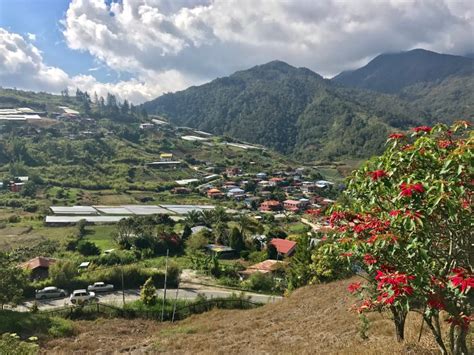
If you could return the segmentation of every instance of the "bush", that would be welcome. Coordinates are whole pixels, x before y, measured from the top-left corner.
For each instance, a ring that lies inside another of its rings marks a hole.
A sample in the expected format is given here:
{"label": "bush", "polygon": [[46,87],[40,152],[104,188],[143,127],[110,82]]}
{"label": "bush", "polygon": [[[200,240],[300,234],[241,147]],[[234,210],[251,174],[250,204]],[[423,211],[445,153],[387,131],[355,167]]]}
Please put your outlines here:
{"label": "bush", "polygon": [[73,281],[76,276],[78,276],[78,272],[77,265],[73,262],[69,260],[59,260],[50,267],[49,272],[50,282],[57,287],[62,288],[69,288],[73,285]]}
{"label": "bush", "polygon": [[15,214],[16,215],[12,215],[8,217],[8,222],[11,223],[19,223],[21,221],[21,217]]}
{"label": "bush", "polygon": [[152,277],[148,278],[144,285],[142,287],[140,293],[140,298],[144,305],[148,306],[153,305],[155,304],[157,299],[156,292],[156,288],[154,287]]}
{"label": "bush", "polygon": [[101,255],[100,254],[100,250],[95,243],[88,241],[81,241],[77,244],[77,248],[78,252],[85,256]]}
{"label": "bush", "polygon": [[74,325],[72,321],[62,318],[56,317],[52,317],[51,320],[51,326],[48,331],[49,334],[54,337],[66,337],[74,335],[75,331]]}
{"label": "bush", "polygon": [[253,263],[258,263],[267,260],[267,254],[266,250],[261,250],[263,251],[255,251],[250,253],[248,259]]}
{"label": "bush", "polygon": [[30,338],[29,341],[22,341],[18,335],[14,333],[6,333],[0,336],[0,354],[17,355],[23,355],[38,354],[39,346],[34,342],[37,338]]}
{"label": "bush", "polygon": [[274,290],[275,286],[275,283],[273,277],[268,275],[263,274],[259,272],[257,272],[253,274],[245,281],[242,284],[243,287],[251,290],[260,291],[270,291]]}
{"label": "bush", "polygon": [[108,266],[123,264],[131,264],[137,261],[137,258],[134,252],[126,250],[119,251],[114,251],[108,254],[100,256],[95,262],[99,265],[110,265]]}

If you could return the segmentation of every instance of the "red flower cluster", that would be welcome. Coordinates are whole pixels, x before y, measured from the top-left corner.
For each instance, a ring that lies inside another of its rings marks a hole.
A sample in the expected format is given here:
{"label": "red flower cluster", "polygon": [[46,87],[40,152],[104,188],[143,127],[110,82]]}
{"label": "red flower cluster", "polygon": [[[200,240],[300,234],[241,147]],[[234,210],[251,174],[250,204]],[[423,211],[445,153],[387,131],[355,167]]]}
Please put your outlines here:
{"label": "red flower cluster", "polygon": [[368,265],[372,265],[376,263],[377,263],[377,259],[373,256],[370,254],[365,254],[364,257],[364,262]]}
{"label": "red flower cluster", "polygon": [[329,222],[332,227],[334,227],[335,224],[341,220],[342,220],[346,218],[346,216],[345,212],[340,211],[336,211],[332,213],[329,218]]}
{"label": "red flower cluster", "polygon": [[377,289],[383,291],[378,297],[376,301],[386,304],[393,304],[396,298],[400,296],[413,294],[413,289],[408,283],[416,277],[411,275],[407,275],[403,273],[395,272],[389,272],[378,270],[375,278],[378,282]]}
{"label": "red flower cluster", "polygon": [[349,292],[352,293],[356,292],[357,291],[361,288],[361,284],[360,282],[357,282],[350,284],[348,287]]}
{"label": "red flower cluster", "polygon": [[369,215],[364,216],[358,216],[358,222],[360,223],[355,224],[353,229],[355,233],[361,233],[368,230],[371,234],[377,233],[381,233],[386,231],[390,225],[390,221],[383,221],[376,217]]}
{"label": "red flower cluster", "polygon": [[371,177],[373,181],[375,181],[384,177],[386,177],[388,176],[386,172],[383,170],[374,170],[376,171],[369,172],[369,174]]}
{"label": "red flower cluster", "polygon": [[454,144],[449,140],[440,140],[442,141],[438,141],[438,146],[443,149],[445,149],[449,147]]}
{"label": "red flower cluster", "polygon": [[422,132],[429,133],[430,132],[432,128],[428,126],[421,126],[413,128],[413,132],[414,131],[418,133],[418,132]]}
{"label": "red flower cluster", "polygon": [[451,272],[452,274],[448,278],[453,286],[457,288],[460,288],[461,292],[464,293],[469,291],[471,287],[474,287],[474,275],[468,272],[466,269],[458,267],[459,268],[454,268]]}
{"label": "red flower cluster", "polygon": [[412,212],[413,211],[406,210],[405,212],[405,216],[406,216],[413,220],[416,218],[420,219],[423,216],[421,212],[420,211],[416,211]]}
{"label": "red flower cluster", "polygon": [[443,310],[445,309],[445,306],[444,301],[442,296],[438,294],[432,294],[430,295],[429,295],[427,304],[430,308],[434,309]]}
{"label": "red flower cluster", "polygon": [[463,209],[469,209],[470,205],[470,203],[468,199],[461,199],[461,205]]}
{"label": "red flower cluster", "polygon": [[397,217],[401,212],[400,210],[391,210],[389,213],[389,215],[393,217]]}
{"label": "red flower cluster", "polygon": [[400,133],[393,133],[389,135],[389,138],[392,139],[400,139],[405,138],[405,135]]}
{"label": "red flower cluster", "polygon": [[400,187],[402,196],[404,196],[411,197],[415,192],[418,193],[422,193],[424,192],[424,188],[422,184],[420,183],[412,184],[408,184],[404,182],[400,185]]}
{"label": "red flower cluster", "polygon": [[356,307],[357,314],[358,312],[359,314],[367,310],[369,310],[374,307],[374,303],[369,299],[366,300],[365,299],[361,305],[362,306]]}

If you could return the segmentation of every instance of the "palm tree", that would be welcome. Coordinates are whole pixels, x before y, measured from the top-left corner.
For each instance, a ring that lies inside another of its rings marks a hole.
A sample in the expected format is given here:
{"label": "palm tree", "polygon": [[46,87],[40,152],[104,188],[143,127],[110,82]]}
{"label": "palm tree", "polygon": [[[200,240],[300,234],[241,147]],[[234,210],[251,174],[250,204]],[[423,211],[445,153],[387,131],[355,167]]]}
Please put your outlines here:
{"label": "palm tree", "polygon": [[214,212],[213,210],[203,210],[201,213],[201,219],[205,226],[206,225],[208,227],[212,227],[212,225],[215,221],[215,217]]}
{"label": "palm tree", "polygon": [[192,227],[202,222],[202,216],[200,211],[194,210],[192,210],[187,213],[184,221],[188,226]]}
{"label": "palm tree", "polygon": [[252,218],[245,214],[242,214],[237,217],[238,228],[244,240],[248,240],[251,234],[260,233],[263,231],[263,227],[258,223],[258,221]]}

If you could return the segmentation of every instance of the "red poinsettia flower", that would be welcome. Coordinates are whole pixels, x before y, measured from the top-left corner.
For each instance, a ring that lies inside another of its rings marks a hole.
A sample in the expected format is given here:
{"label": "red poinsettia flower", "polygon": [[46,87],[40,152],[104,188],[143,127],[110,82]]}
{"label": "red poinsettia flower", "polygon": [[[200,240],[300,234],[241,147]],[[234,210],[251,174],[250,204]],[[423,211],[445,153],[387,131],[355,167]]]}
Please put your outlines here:
{"label": "red poinsettia flower", "polygon": [[438,142],[438,146],[443,149],[445,149],[449,147],[453,144],[451,141],[447,140],[441,140],[439,141]]}
{"label": "red poinsettia flower", "polygon": [[461,199],[461,205],[463,209],[469,209],[470,205],[469,200],[465,199]]}
{"label": "red poinsettia flower", "polygon": [[369,254],[365,254],[364,257],[364,262],[368,265],[372,265],[376,263],[377,263],[377,259],[373,256]]}
{"label": "red poinsettia flower", "polygon": [[418,133],[418,132],[422,132],[429,133],[430,132],[432,128],[428,126],[421,126],[413,128],[413,132],[414,131]]}
{"label": "red poinsettia flower", "polygon": [[364,301],[361,305],[361,306],[357,308],[357,312],[360,313],[361,313],[372,308],[374,305],[374,303],[370,300],[364,300]]}
{"label": "red poinsettia flower", "polygon": [[355,283],[351,283],[348,287],[349,292],[352,293],[356,292],[357,291],[361,288],[361,283],[359,282],[353,282]]}
{"label": "red poinsettia flower", "polygon": [[408,184],[404,182],[400,185],[400,187],[402,196],[410,197],[412,196],[414,192],[421,193],[425,192],[424,191],[424,188],[422,184],[420,183],[412,184]]}
{"label": "red poinsettia flower", "polygon": [[431,294],[428,298],[427,304],[430,308],[434,309],[443,310],[445,309],[445,305],[442,296],[438,294]]}
{"label": "red poinsettia flower", "polygon": [[452,270],[453,275],[449,277],[448,277],[451,282],[452,285],[457,288],[460,288],[462,293],[463,293],[470,290],[470,288],[474,287],[474,276],[473,274],[469,274],[468,271],[462,268],[456,268]]}
{"label": "red poinsettia flower", "polygon": [[393,217],[397,217],[401,212],[400,210],[391,210],[389,213],[389,215]]}
{"label": "red poinsettia flower", "polygon": [[401,133],[393,133],[389,135],[389,138],[392,139],[401,139],[405,137],[405,135]]}
{"label": "red poinsettia flower", "polygon": [[369,172],[369,174],[371,177],[373,181],[375,181],[384,177],[386,177],[388,176],[386,172],[383,170],[374,170],[376,171]]}

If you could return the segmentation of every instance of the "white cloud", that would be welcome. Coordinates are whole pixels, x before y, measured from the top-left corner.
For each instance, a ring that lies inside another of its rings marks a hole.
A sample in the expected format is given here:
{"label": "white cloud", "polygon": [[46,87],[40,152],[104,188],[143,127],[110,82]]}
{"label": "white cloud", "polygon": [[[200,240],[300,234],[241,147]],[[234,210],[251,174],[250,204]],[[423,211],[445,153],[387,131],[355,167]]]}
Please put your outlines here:
{"label": "white cloud", "polygon": [[99,82],[91,75],[68,76],[62,69],[46,65],[38,48],[31,44],[34,38],[28,34],[29,40],[0,28],[0,85],[20,88],[58,92],[66,86],[101,93],[110,91],[138,103],[155,97],[164,92],[174,91],[246,68],[276,59],[284,60],[293,65],[307,67],[325,76],[330,76],[344,70],[362,65],[379,53],[405,50],[420,47],[440,52],[460,54],[474,51],[474,11],[471,0],[293,0],[128,0],[114,1],[108,6],[104,0],[72,0],[61,24],[66,43],[71,49],[89,52],[100,65],[134,78],[112,84]]}
{"label": "white cloud", "polygon": [[152,99],[164,92],[185,88],[192,83],[175,70],[169,70],[161,72],[143,72],[141,78],[113,83],[100,83],[92,75],[80,75],[71,77],[60,68],[49,66],[44,63],[40,51],[19,34],[11,33],[0,27],[0,85],[7,87],[15,87],[21,89],[58,93],[67,87],[73,92],[77,88],[91,92],[96,92],[104,97],[108,92],[116,94],[121,100],[126,98],[136,103]]}
{"label": "white cloud", "polygon": [[125,0],[107,5],[102,1],[72,0],[63,23],[66,41],[71,48],[88,51],[114,69],[137,73],[175,69],[192,78],[208,79],[221,75],[226,75],[235,70],[276,59],[284,60],[294,65],[308,67],[322,74],[330,75],[354,66],[382,52],[405,50],[418,47],[444,52],[462,53],[474,50],[472,35],[474,31],[473,13],[471,0],[444,1],[436,0],[328,0],[324,1],[302,0],[297,1],[271,0],[260,1],[250,0],[181,1],[159,0]]}
{"label": "white cloud", "polygon": [[31,41],[36,41],[36,34],[32,33],[27,32],[29,33],[27,33],[27,38]]}

